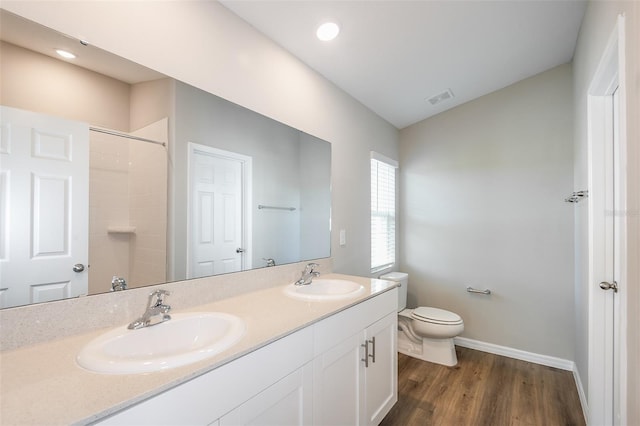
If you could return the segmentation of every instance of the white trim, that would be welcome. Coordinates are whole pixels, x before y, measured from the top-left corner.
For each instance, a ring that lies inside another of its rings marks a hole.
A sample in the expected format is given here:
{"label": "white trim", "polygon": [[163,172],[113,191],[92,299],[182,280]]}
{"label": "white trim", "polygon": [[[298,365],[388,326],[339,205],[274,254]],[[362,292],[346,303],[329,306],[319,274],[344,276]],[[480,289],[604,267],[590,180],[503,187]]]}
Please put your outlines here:
{"label": "white trim", "polygon": [[395,168],[399,168],[399,164],[397,160],[394,160],[386,156],[375,151],[370,151],[370,158],[373,159],[383,162]]}
{"label": "white trim", "polygon": [[[626,305],[627,265],[626,240],[626,193],[626,100],[625,61],[625,23],[623,15],[619,15],[588,90],[588,151],[589,205],[589,261],[588,294],[588,368],[587,377],[589,393],[589,419],[596,424],[625,424],[627,403],[626,380],[627,373],[626,342],[627,318]],[[619,196],[615,205],[607,204],[604,197],[607,191],[604,185],[605,165],[602,159],[609,154],[610,161],[615,163],[613,180],[618,187],[616,191]],[[619,99],[617,143],[610,141],[612,125],[611,121],[613,104],[610,100],[617,86]],[[620,291],[616,294],[610,293],[603,294],[597,285],[601,281],[610,281],[616,279]],[[604,239],[604,226],[610,226],[616,233],[615,242],[610,243]],[[604,252],[616,252],[613,265],[605,262]],[[604,152],[605,143],[613,144],[615,153]],[[609,349],[607,341],[617,346]]]}
{"label": "white trim", "polygon": [[614,372],[618,381],[614,396],[614,406],[618,416],[614,421],[617,425],[627,425],[627,382],[628,378],[627,315],[627,290],[629,282],[627,275],[628,268],[627,237],[628,233],[627,220],[628,216],[627,185],[627,169],[628,165],[627,152],[627,108],[626,47],[625,17],[622,13],[617,19],[618,45],[618,77],[619,83],[618,98],[618,114],[619,126],[616,177],[619,194],[616,215],[620,218],[616,223],[616,230],[618,234],[617,255],[617,274],[620,288],[616,302],[615,308],[618,315],[614,318],[616,334],[614,338],[617,343],[614,364]]}
{"label": "white trim", "polygon": [[589,416],[588,401],[587,396],[585,393],[581,378],[580,377],[579,372],[576,365],[574,363],[573,375],[582,409],[584,418],[586,423],[589,424]]}
{"label": "white trim", "polygon": [[462,337],[454,337],[454,343],[459,346],[477,350],[516,359],[569,371],[575,370],[575,363],[569,360],[530,352],[476,340]]}

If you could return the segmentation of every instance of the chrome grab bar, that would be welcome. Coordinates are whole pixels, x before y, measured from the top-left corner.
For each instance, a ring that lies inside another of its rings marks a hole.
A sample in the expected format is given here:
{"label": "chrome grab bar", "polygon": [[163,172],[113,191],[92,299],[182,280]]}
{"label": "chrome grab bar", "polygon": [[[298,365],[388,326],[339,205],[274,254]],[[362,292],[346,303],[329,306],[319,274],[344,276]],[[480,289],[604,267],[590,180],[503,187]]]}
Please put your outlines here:
{"label": "chrome grab bar", "polygon": [[466,288],[467,292],[471,293],[475,293],[489,295],[491,294],[491,290],[489,289],[481,290],[475,289],[469,286],[469,287]]}

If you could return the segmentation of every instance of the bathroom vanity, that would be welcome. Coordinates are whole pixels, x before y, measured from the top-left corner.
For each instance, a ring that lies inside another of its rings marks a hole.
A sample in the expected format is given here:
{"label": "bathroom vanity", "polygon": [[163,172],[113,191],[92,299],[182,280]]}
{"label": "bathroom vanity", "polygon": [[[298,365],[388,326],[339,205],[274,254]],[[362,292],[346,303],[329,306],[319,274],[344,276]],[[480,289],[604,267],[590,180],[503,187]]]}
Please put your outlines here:
{"label": "bathroom vanity", "polygon": [[397,356],[396,352],[397,302],[396,284],[388,281],[332,274],[327,277],[353,281],[364,286],[364,291],[348,299],[316,301],[300,300],[287,296],[284,285],[251,292],[189,309],[194,312],[223,312],[243,318],[247,332],[236,345],[210,358],[180,367],[146,374],[101,374],[88,371],[76,365],[75,357],[82,347],[106,330],[102,330],[9,351],[2,352],[2,421],[7,424],[91,424],[117,425],[170,424],[231,425],[252,423],[265,424],[378,424],[397,400]]}

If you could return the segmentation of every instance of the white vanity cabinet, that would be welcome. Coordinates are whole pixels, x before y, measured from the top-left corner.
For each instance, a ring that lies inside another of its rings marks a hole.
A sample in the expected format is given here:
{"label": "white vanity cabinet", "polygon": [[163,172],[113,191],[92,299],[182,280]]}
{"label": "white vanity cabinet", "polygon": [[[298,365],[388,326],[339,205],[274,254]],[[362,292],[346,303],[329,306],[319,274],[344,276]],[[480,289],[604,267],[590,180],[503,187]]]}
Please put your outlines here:
{"label": "white vanity cabinet", "polygon": [[[282,338],[165,392],[99,421],[100,425],[213,425],[218,426],[241,425],[279,425],[378,424],[397,400],[397,357],[395,336],[397,331],[397,290],[392,289]],[[368,349],[369,356],[368,368],[362,360]],[[372,359],[375,339],[375,363]]]}
{"label": "white vanity cabinet", "polygon": [[[318,324],[315,336],[316,344],[321,353],[315,357],[313,364],[314,371],[313,384],[313,424],[320,425],[375,425],[379,424],[397,400],[397,359],[396,344],[397,322],[396,301],[382,296],[396,296],[394,291],[383,294],[375,303],[359,305],[351,309],[338,314]],[[331,344],[331,336],[340,339],[338,343],[329,348],[324,347]],[[344,339],[344,335],[354,331],[354,333]],[[387,315],[379,320],[381,312]]]}

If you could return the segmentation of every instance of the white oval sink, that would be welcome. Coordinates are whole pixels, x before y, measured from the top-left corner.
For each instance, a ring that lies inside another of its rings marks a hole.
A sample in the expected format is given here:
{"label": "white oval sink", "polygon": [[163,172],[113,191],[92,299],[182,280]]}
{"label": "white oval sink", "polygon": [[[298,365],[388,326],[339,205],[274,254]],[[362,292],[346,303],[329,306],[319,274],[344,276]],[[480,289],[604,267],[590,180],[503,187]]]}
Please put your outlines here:
{"label": "white oval sink", "polygon": [[135,330],[128,329],[126,325],[105,333],[88,343],[77,356],[78,365],[94,372],[116,374],[148,373],[181,366],[201,360],[221,352],[233,346],[244,335],[245,329],[244,321],[235,316],[223,313],[202,313],[171,314],[171,320],[155,325]]}
{"label": "white oval sink", "polygon": [[310,285],[297,285],[293,284],[287,285],[284,289],[285,294],[289,296],[297,299],[313,301],[334,300],[346,299],[358,296],[364,293],[364,286],[352,281],[337,279],[319,279],[315,278]]}

